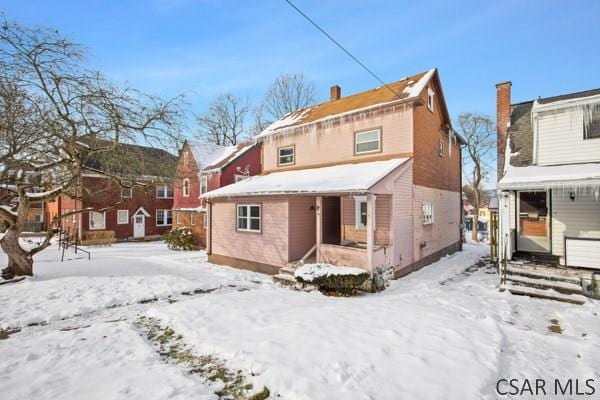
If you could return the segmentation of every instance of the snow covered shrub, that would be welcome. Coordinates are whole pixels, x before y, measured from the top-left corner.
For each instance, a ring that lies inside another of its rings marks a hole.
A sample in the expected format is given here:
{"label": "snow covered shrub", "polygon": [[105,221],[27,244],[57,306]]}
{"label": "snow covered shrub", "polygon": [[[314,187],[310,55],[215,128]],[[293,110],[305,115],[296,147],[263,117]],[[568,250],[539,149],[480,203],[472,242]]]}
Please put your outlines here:
{"label": "snow covered shrub", "polygon": [[295,278],[300,282],[317,286],[321,292],[328,294],[335,294],[350,295],[355,293],[357,289],[361,287],[370,276],[369,272],[363,269],[343,266],[336,266],[329,264],[320,263],[316,264],[306,264],[298,268],[295,272]]}
{"label": "snow covered shrub", "polygon": [[167,244],[168,248],[176,250],[198,250],[192,231],[188,228],[175,228],[165,233],[162,238]]}

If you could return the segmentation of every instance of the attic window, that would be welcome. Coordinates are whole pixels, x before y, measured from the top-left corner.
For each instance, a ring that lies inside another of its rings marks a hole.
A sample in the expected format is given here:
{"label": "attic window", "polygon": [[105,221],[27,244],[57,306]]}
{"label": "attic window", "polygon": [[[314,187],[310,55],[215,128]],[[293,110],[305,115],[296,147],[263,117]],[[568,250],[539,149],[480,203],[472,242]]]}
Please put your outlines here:
{"label": "attic window", "polygon": [[294,146],[288,146],[284,147],[278,148],[278,166],[293,165],[295,162],[295,150]]}
{"label": "attic window", "polygon": [[600,104],[594,104],[594,105],[587,106],[592,109],[585,110],[584,113],[588,113],[589,118],[584,118],[584,140],[600,138]]}
{"label": "attic window", "polygon": [[187,168],[188,164],[188,152],[186,152],[188,151],[184,152],[183,156],[184,160],[184,164]]}
{"label": "attic window", "polygon": [[183,197],[189,197],[190,191],[189,192],[190,187],[190,183],[188,178],[185,178],[183,181]]}
{"label": "attic window", "polygon": [[428,103],[427,105],[429,110],[432,112],[434,111],[434,96],[435,94],[431,88],[428,88]]}

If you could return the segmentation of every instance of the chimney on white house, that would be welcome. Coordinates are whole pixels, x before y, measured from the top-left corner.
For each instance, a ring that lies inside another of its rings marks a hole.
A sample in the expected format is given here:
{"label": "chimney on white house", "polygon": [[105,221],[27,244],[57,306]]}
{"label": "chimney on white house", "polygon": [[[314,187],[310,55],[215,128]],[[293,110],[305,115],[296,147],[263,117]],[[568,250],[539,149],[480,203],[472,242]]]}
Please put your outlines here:
{"label": "chimney on white house", "polygon": [[331,86],[330,91],[330,101],[339,100],[341,97],[341,87],[337,85],[333,85],[335,86]]}
{"label": "chimney on white house", "polygon": [[497,172],[498,180],[503,177],[505,147],[507,139],[507,133],[510,121],[510,117],[511,111],[510,107],[511,103],[511,91],[512,81],[507,81],[496,84],[497,94],[496,100],[497,102],[497,119],[496,123],[497,127]]}

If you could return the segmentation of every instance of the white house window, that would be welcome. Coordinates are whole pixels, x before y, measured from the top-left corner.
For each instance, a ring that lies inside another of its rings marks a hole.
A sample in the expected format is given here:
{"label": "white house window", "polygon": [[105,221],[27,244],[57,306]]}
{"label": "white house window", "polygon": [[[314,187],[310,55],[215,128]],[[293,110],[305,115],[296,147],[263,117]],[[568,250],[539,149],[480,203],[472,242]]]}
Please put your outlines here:
{"label": "white house window", "polygon": [[189,185],[190,183],[188,178],[185,178],[183,181],[183,196],[185,197],[189,197]]}
{"label": "white house window", "polygon": [[128,210],[117,210],[117,224],[128,224],[129,220],[129,214]]}
{"label": "white house window", "polygon": [[377,152],[381,151],[381,131],[382,130],[378,129],[368,131],[358,132],[355,135],[355,154],[365,154]]}
{"label": "white house window", "polygon": [[424,202],[422,208],[423,206],[423,224],[432,224],[434,221],[434,215],[433,204],[430,202]]}
{"label": "white house window", "polygon": [[440,157],[444,157],[445,155],[445,145],[443,141],[444,140],[439,140],[438,143],[438,153]]}
{"label": "white house window", "polygon": [[294,146],[288,146],[284,147],[278,148],[278,165],[281,166],[290,165],[294,164],[295,160],[295,150]]}
{"label": "white house window", "polygon": [[121,191],[121,197],[124,198],[131,198],[132,196],[132,188],[122,188]]}
{"label": "white house window", "polygon": [[428,96],[427,105],[429,110],[433,112],[434,110],[434,96],[435,94],[431,88],[428,88]]}
{"label": "white house window", "polygon": [[186,152],[188,151],[184,152],[183,156],[184,162],[184,164],[187,168],[188,164],[188,152]]}
{"label": "white house window", "polygon": [[206,230],[208,227],[208,213],[204,213],[202,214],[203,216],[203,228]]}
{"label": "white house window", "polygon": [[193,226],[195,225],[196,213],[197,212],[191,212],[190,215],[190,225]]}
{"label": "white house window", "polygon": [[203,194],[207,192],[207,185],[208,187],[207,177],[206,175],[202,175],[200,178],[200,193]]}
{"label": "white house window", "polygon": [[[77,222],[77,215],[75,212],[72,216],[72,222],[75,223]],[[71,211],[74,212],[77,210],[75,209],[73,210]]]}
{"label": "white house window", "polygon": [[172,188],[168,185],[157,185],[156,188],[156,198],[162,198],[164,199],[169,198],[173,198],[173,192]]}
{"label": "white house window", "polygon": [[234,179],[235,177],[235,183],[242,181],[249,178],[249,176],[245,175],[235,174]]}
{"label": "white house window", "polygon": [[168,226],[172,225],[172,210],[166,209],[158,209],[160,210],[156,210],[156,226]]}
{"label": "white house window", "polygon": [[355,229],[366,229],[367,225],[367,196],[354,196],[355,204]]}
{"label": "white house window", "polygon": [[246,205],[239,204],[241,205],[237,205],[237,230],[240,231],[261,232],[261,206],[254,204]]}
{"label": "white house window", "polygon": [[98,212],[94,211],[93,211],[89,213],[89,220],[90,230],[96,230],[105,229],[105,213]]}

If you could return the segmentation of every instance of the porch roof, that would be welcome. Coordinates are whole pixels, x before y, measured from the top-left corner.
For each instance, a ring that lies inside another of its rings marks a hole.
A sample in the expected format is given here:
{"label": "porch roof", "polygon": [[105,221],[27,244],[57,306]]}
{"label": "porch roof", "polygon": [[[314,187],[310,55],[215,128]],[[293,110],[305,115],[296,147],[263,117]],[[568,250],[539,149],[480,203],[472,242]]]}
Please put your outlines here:
{"label": "porch roof", "polygon": [[393,171],[409,160],[409,158],[396,158],[390,160],[348,164],[317,168],[277,172],[266,175],[254,176],[236,183],[206,193],[201,197],[209,199],[214,198],[267,195],[296,194],[360,193],[364,193]]}
{"label": "porch roof", "polygon": [[585,164],[553,165],[551,166],[536,166],[518,167],[510,166],[503,177],[498,184],[498,189],[539,189],[562,188],[591,187],[597,186],[600,187],[600,163],[587,163]]}

